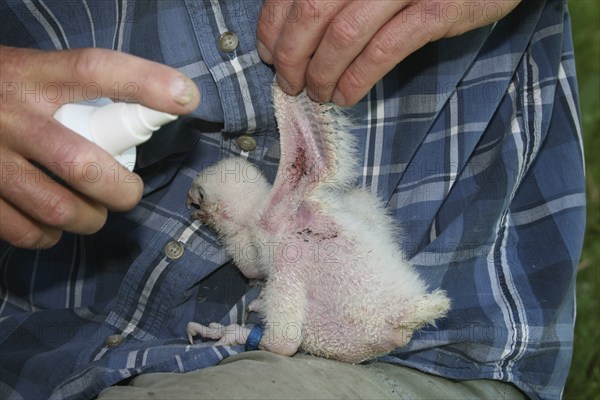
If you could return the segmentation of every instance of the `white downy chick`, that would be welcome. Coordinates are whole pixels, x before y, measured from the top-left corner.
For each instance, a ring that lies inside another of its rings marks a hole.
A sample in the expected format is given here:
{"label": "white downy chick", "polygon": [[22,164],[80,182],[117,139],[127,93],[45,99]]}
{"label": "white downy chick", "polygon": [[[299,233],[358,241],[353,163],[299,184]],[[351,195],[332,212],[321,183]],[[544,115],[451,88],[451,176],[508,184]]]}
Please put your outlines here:
{"label": "white downy chick", "polygon": [[214,230],[222,237],[228,253],[233,256],[233,260],[244,275],[251,279],[266,279],[266,273],[261,271],[262,264],[257,253],[260,249],[256,244],[256,230],[259,224],[260,211],[271,190],[271,186],[255,165],[240,157],[231,157],[221,160],[216,164],[201,171],[194,180],[188,194],[187,206],[195,205],[198,209],[192,213],[192,217],[199,220]]}
{"label": "white downy chick", "polygon": [[[380,200],[366,190],[354,186],[357,171],[355,141],[348,131],[349,124],[343,114],[333,106],[314,103],[304,92],[295,97],[286,96],[276,85],[273,90],[274,107],[280,132],[281,157],[275,182],[272,188],[256,167],[242,158],[229,158],[200,173],[189,190],[188,203],[200,207],[193,215],[218,232],[237,266],[249,278],[266,280],[260,295],[248,308],[261,314],[266,329],[258,348],[290,356],[300,349],[316,355],[353,363],[367,360],[407,344],[415,330],[446,315],[451,303],[443,290],[430,291],[400,250],[398,232]],[[244,344],[251,330],[235,324],[226,327],[216,324],[205,326],[192,322],[188,326],[188,337],[196,335],[219,340],[218,345]],[[255,249],[253,253],[235,251],[249,246]]]}

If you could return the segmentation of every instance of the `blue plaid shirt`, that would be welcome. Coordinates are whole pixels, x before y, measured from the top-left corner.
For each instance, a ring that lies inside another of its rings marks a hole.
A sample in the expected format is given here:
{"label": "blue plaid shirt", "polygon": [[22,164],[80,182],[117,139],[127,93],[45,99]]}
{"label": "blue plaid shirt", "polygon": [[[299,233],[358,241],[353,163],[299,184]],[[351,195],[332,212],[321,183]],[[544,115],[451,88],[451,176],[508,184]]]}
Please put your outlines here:
{"label": "blue plaid shirt", "polygon": [[[453,301],[449,317],[417,333],[409,344],[381,359],[454,379],[495,379],[514,383],[531,398],[559,398],[567,376],[573,343],[575,273],[584,231],[584,170],[573,54],[568,15],[564,1],[526,1],[499,23],[428,45],[398,65],[348,114],[357,122],[353,131],[360,144],[361,184],[380,195],[406,233],[402,245],[409,260],[433,288],[442,286]],[[0,244],[0,398],[93,398],[104,388],[140,373],[186,371],[212,366],[243,348],[214,346],[211,342],[187,343],[186,324],[190,321],[240,322],[246,305],[256,294],[237,273],[213,233],[190,218],[185,195],[197,170],[233,153],[251,158],[273,179],[278,161],[278,135],[269,98],[273,71],[261,62],[255,48],[255,29],[261,1],[10,1],[1,2],[1,44],[49,49],[97,46],[120,50],[171,65],[194,79],[203,93],[202,105],[192,114],[168,126],[139,148],[138,170],[145,180],[145,196],[133,211],[111,215],[105,227],[95,236],[64,235],[57,247],[42,251],[23,250]],[[220,52],[216,40],[224,31],[235,31],[241,43],[233,53]],[[240,134],[253,134],[258,144],[254,151],[241,152],[234,139]],[[165,246],[173,240],[184,245],[184,255],[175,261],[165,256]]]}

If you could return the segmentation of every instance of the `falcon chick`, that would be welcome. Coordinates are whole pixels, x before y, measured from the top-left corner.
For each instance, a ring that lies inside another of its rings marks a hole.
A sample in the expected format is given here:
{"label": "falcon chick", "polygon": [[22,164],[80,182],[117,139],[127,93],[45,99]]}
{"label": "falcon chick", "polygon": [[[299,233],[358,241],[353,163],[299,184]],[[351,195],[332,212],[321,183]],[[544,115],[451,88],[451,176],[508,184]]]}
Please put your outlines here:
{"label": "falcon chick", "polygon": [[[357,172],[355,143],[346,118],[336,107],[312,102],[304,92],[295,97],[288,96],[275,85],[273,89],[273,101],[280,134],[281,157],[275,181],[272,187],[257,167],[245,159],[237,157],[227,158],[199,173],[188,192],[188,206],[194,204],[197,208],[193,215],[218,233],[236,265],[246,277],[265,281],[260,296],[248,307],[262,316],[264,331],[258,348],[290,356],[300,349],[315,355],[352,363],[358,363],[389,352],[408,343],[414,331],[446,315],[451,303],[443,290],[428,291],[426,285],[399,248],[399,235],[381,200],[366,190],[355,186]],[[245,344],[251,331],[248,327],[235,324],[224,326],[216,323],[205,326],[190,321],[188,325],[188,338],[197,335],[217,340],[220,345]]]}

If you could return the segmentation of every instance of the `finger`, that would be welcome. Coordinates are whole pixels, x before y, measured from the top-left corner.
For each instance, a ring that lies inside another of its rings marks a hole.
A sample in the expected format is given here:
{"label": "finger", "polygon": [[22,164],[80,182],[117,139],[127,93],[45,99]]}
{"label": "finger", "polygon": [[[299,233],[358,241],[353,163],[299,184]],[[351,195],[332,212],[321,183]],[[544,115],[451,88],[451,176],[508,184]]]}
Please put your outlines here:
{"label": "finger", "polygon": [[257,50],[259,55],[264,62],[269,64],[273,64],[273,54],[275,50],[275,46],[280,34],[282,27],[286,20],[286,15],[290,8],[294,2],[293,0],[286,0],[282,1],[274,0],[266,0],[262,6],[257,26]]}
{"label": "finger", "polygon": [[85,199],[56,182],[49,176],[27,161],[4,150],[0,150],[3,161],[2,170],[2,183],[0,187],[0,196],[23,214],[28,215],[33,221],[37,221],[39,226],[46,226],[72,232],[85,234],[94,233],[103,226],[106,220],[107,210],[101,206]]}
{"label": "finger", "polygon": [[354,104],[367,94],[370,89],[400,62],[409,55],[429,42],[434,41],[445,36],[449,29],[450,24],[444,23],[423,24],[421,17],[414,9],[416,5],[411,5],[396,15],[376,33],[364,49],[343,73],[332,96],[332,102],[342,106],[349,106]]}
{"label": "finger", "polygon": [[383,26],[408,3],[402,1],[356,1],[351,3],[335,16],[335,20],[329,25],[310,62],[306,74],[306,82],[308,94],[314,101],[325,102],[330,100],[338,81],[346,69],[363,50],[379,29]]}
{"label": "finger", "polygon": [[61,236],[61,231],[57,229],[42,225],[34,221],[7,202],[0,198],[0,215],[2,215],[2,224],[0,224],[0,238],[14,246],[22,248],[35,249],[43,249],[51,247],[58,242]]}
{"label": "finger", "polygon": [[100,49],[84,49],[76,51],[72,67],[78,80],[82,82],[87,82],[91,79],[103,88],[117,87],[116,99],[129,101],[136,100],[151,108],[159,110],[179,114],[192,112],[198,104],[200,96],[197,86],[186,76],[174,69],[161,64],[123,53]]}
{"label": "finger", "polygon": [[[3,138],[3,145],[9,148],[24,159],[34,160],[62,179],[69,186],[88,198],[94,203],[98,203],[111,210],[124,211],[133,208],[140,200],[143,189],[143,184],[141,178],[135,174],[130,172],[113,158],[110,154],[79,135],[69,130],[51,117],[35,113],[28,115],[25,120],[19,115],[8,113],[4,117],[4,127],[7,131],[20,129],[19,135],[8,135]],[[70,201],[74,201],[74,197],[69,197]],[[63,197],[67,195],[61,192]],[[93,221],[97,221],[98,215]]]}
{"label": "finger", "polygon": [[189,113],[197,107],[200,97],[197,86],[186,76],[174,69],[161,64],[123,53],[106,49],[92,48],[48,52],[35,50],[22,51],[24,49],[2,48],[3,69],[7,70],[12,66],[22,76],[27,76],[31,82],[48,82],[41,90],[46,90],[45,99],[51,98],[50,105],[57,108],[64,103],[100,97],[110,97],[116,100],[139,102],[151,108],[166,112],[177,114]]}
{"label": "finger", "polygon": [[505,0],[501,1],[493,1],[456,3],[449,5],[441,4],[435,11],[446,16],[440,19],[450,20],[450,24],[449,29],[445,37],[451,37],[460,35],[466,32],[495,22],[503,18],[515,8],[522,0]]}
{"label": "finger", "polygon": [[305,75],[309,62],[328,27],[337,17],[341,10],[351,3],[340,1],[323,3],[308,1],[302,1],[293,3],[293,8],[289,7],[293,12],[283,12],[287,17],[283,25],[275,46],[274,57],[274,63],[277,73],[278,84],[289,94],[297,94],[305,85]]}
{"label": "finger", "polygon": [[[338,105],[347,106],[353,105],[366,95],[371,88],[401,61],[409,55],[428,43],[442,38],[456,36],[473,29],[487,25],[500,19],[510,12],[519,4],[520,0],[508,0],[503,2],[485,3],[439,3],[413,2],[408,6],[404,8],[379,30],[364,49],[343,73],[332,96],[332,101]],[[447,16],[440,18],[440,13]]]}

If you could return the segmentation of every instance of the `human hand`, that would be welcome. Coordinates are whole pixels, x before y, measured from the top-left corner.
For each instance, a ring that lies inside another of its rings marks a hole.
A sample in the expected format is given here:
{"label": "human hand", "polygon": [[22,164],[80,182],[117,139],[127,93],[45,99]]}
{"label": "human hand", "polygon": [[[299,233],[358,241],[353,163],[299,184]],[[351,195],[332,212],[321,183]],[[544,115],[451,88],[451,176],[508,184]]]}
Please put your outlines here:
{"label": "human hand", "polygon": [[430,42],[443,38],[455,36],[499,20],[517,6],[520,0],[489,0],[456,2],[428,0],[329,0],[325,1],[267,0],[263,6],[257,28],[258,52],[263,61],[275,66],[278,84],[287,94],[296,95],[306,86],[308,94],[314,101],[325,102],[330,101],[343,106],[353,105],[366,95],[370,89],[401,61],[410,54]]}
{"label": "human hand", "polygon": [[[43,51],[0,46],[0,158],[1,170],[0,193],[0,238],[18,247],[31,248],[46,248],[56,244],[63,231],[85,234],[94,233],[104,225],[108,210],[125,211],[135,206],[141,198],[143,184],[140,178],[122,166],[107,152],[65,127],[53,118],[53,114],[62,104],[97,97],[110,97],[116,100],[137,101],[151,108],[175,114],[183,114],[193,111],[199,102],[200,94],[191,80],[172,68],[133,56],[105,49],[82,49],[62,51]],[[42,166],[65,183],[61,184],[37,166]]]}

